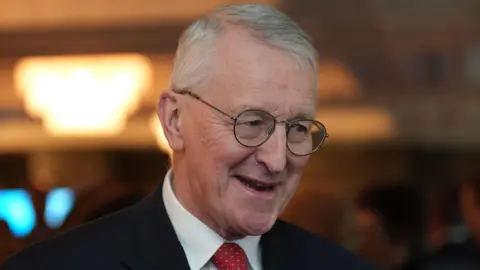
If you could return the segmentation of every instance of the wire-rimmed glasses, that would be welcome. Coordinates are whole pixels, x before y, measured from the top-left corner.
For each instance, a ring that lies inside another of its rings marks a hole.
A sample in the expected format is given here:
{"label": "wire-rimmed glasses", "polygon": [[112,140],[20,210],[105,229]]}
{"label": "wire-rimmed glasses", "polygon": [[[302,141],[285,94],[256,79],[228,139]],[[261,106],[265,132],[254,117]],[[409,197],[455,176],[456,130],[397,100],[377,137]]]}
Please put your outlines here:
{"label": "wire-rimmed glasses", "polygon": [[274,132],[277,124],[281,124],[285,125],[286,131],[286,145],[290,152],[298,156],[302,156],[309,155],[315,152],[321,147],[328,135],[325,126],[318,121],[311,119],[304,119],[286,120],[280,121],[276,120],[274,116],[267,112],[262,110],[255,110],[251,109],[240,112],[237,116],[232,116],[228,114],[199,97],[199,96],[189,90],[177,91],[175,93],[183,95],[187,95],[196,99],[224,115],[233,120],[233,131],[235,139],[242,145],[246,147],[258,147],[267,141]]}

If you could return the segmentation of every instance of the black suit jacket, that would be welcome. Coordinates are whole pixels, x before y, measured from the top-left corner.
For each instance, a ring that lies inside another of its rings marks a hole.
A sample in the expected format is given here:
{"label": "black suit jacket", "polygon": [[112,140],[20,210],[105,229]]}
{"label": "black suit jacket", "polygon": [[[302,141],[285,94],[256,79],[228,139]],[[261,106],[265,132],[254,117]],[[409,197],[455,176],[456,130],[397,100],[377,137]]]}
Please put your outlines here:
{"label": "black suit jacket", "polygon": [[[35,244],[9,258],[0,266],[0,270],[143,270],[189,270],[186,256],[169,219],[163,201],[161,187],[154,192],[139,203],[135,205],[105,217],[78,227],[50,240]],[[262,247],[262,261],[264,270],[274,270],[319,269],[323,270],[336,269],[369,270],[374,268],[348,251],[328,241],[282,221],[278,221],[269,232],[262,236],[260,243]]]}

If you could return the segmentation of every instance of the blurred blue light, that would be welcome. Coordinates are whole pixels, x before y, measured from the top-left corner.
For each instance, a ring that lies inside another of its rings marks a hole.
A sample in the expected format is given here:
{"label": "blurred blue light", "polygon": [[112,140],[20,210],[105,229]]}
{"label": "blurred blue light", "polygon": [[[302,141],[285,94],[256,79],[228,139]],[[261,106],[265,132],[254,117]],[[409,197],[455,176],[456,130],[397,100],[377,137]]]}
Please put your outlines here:
{"label": "blurred blue light", "polygon": [[0,191],[0,219],[6,222],[13,236],[21,239],[31,233],[36,224],[36,216],[31,197],[27,191],[23,189],[5,189]]}
{"label": "blurred blue light", "polygon": [[71,211],[73,207],[75,200],[75,194],[71,188],[57,188],[50,191],[47,195],[45,203],[44,220],[47,226],[53,229],[59,228],[64,222],[68,215]]}

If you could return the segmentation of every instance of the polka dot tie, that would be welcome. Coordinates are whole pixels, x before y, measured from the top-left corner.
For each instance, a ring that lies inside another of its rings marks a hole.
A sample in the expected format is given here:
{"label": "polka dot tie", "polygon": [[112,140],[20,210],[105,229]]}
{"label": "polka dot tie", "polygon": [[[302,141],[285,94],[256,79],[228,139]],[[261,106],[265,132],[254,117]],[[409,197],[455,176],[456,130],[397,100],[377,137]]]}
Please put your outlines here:
{"label": "polka dot tie", "polygon": [[214,255],[212,259],[213,264],[220,270],[248,270],[248,260],[246,255],[244,251],[238,244],[232,243],[224,243],[217,251]]}

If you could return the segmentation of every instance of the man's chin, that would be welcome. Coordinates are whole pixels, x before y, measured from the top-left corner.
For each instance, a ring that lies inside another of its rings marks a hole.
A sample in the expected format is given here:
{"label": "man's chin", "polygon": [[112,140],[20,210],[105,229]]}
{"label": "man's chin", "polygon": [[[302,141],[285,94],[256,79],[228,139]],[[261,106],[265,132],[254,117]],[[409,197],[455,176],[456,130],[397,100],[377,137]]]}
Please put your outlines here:
{"label": "man's chin", "polygon": [[256,236],[264,234],[268,232],[273,226],[275,224],[276,218],[272,217],[271,218],[263,220],[259,220],[259,219],[254,220],[253,217],[252,219],[245,222],[243,227],[245,232],[249,235]]}

